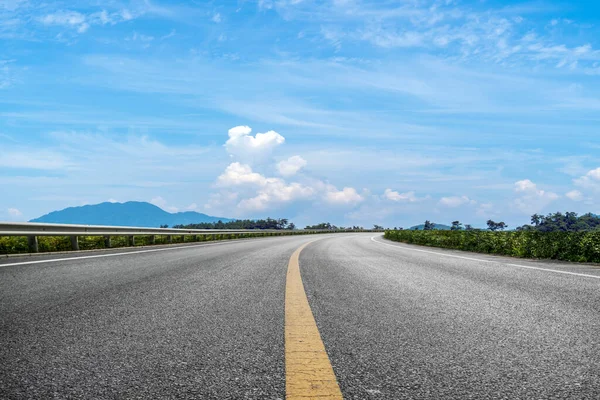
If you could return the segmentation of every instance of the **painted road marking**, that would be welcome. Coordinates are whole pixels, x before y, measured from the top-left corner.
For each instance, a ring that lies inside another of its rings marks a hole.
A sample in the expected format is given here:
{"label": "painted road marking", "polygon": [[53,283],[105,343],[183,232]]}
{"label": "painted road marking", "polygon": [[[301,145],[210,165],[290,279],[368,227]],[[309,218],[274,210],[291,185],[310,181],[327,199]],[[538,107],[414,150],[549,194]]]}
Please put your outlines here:
{"label": "painted road marking", "polygon": [[410,248],[399,245],[384,243],[374,239],[378,236],[374,236],[370,239],[376,243],[392,247],[399,249],[433,254],[441,256],[468,260],[486,263],[490,263],[501,264],[520,268],[545,271],[555,273],[591,278],[600,279],[600,276],[596,275],[585,274],[565,271],[556,270],[545,268],[536,267],[517,264],[499,262],[499,261],[481,259],[448,254],[432,251]]}
{"label": "painted road marking", "polygon": [[286,373],[286,400],[305,399],[329,399],[342,400],[343,397],[320,335],[305,292],[299,268],[299,254],[310,242],[302,246],[294,252],[289,262],[286,284],[285,313],[285,351]]}
{"label": "painted road marking", "polygon": [[200,247],[204,247],[236,243],[241,243],[241,240],[231,240],[225,242],[201,244],[197,245],[180,246],[146,250],[132,251],[128,252],[104,254],[87,256],[79,256],[64,258],[31,261],[5,264],[0,264],[0,268],[4,267],[47,263],[51,263],[75,260],[81,260],[99,258],[112,257],[130,255],[165,251],[183,249],[187,249]]}

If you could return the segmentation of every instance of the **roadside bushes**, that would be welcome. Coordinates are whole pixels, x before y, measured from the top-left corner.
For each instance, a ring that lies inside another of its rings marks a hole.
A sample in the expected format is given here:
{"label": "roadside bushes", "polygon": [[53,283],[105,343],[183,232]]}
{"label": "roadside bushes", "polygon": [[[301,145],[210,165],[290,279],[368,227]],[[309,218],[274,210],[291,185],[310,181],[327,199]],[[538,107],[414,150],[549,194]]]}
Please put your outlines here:
{"label": "roadside bushes", "polygon": [[576,232],[549,232],[527,231],[495,232],[479,230],[459,231],[435,231],[387,230],[384,237],[391,240],[405,243],[491,254],[528,258],[551,259],[580,262],[600,262],[600,231]]}
{"label": "roadside bushes", "polygon": [[[172,235],[172,242],[173,244],[214,241],[276,236],[300,235],[320,233],[330,233],[334,231],[312,232],[297,230],[282,230],[277,232],[264,232],[222,233],[191,235]],[[69,236],[52,237],[38,236],[39,252],[43,253],[47,252],[68,251],[72,250],[72,245]],[[28,241],[26,237],[0,237],[0,255],[25,253],[29,253]],[[106,248],[104,237],[100,236],[79,236],[79,246],[80,250],[94,250]],[[111,248],[129,247],[129,240],[127,236],[112,236]],[[135,235],[135,246],[143,246],[152,245],[152,235]],[[171,243],[168,238],[168,235],[155,235],[154,244],[159,245]]]}

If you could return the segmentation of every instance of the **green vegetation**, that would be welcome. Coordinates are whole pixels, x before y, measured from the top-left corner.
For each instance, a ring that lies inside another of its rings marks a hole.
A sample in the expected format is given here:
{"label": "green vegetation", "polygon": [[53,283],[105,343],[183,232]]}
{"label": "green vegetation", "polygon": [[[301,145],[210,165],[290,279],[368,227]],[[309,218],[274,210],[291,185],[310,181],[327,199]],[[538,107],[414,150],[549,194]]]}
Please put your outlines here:
{"label": "green vegetation", "polygon": [[428,231],[418,230],[387,230],[384,238],[405,243],[483,253],[527,258],[550,259],[581,262],[600,262],[600,230],[573,232],[543,232],[531,230],[511,231],[460,230],[448,231],[432,230]]}
{"label": "green vegetation", "polygon": [[556,212],[545,216],[534,214],[531,218],[531,225],[518,226],[515,231],[504,231],[508,226],[503,222],[487,221],[487,230],[476,229],[469,225],[464,225],[459,221],[453,221],[450,230],[438,230],[438,225],[426,221],[424,225],[419,225],[420,230],[410,230],[394,229],[385,232],[385,238],[395,241],[413,244],[491,254],[528,258],[551,259],[580,262],[600,262],[600,216],[589,213],[581,216],[573,212]]}
{"label": "green vegetation", "polygon": [[289,219],[278,219],[266,218],[268,219],[250,220],[237,220],[225,222],[220,221],[212,223],[207,222],[203,223],[184,225],[176,225],[172,228],[179,229],[257,229],[294,230],[296,226],[292,223],[289,223]]}
{"label": "green vegetation", "polygon": [[600,228],[600,216],[589,213],[580,216],[576,213],[572,212],[567,212],[564,214],[558,212],[545,216],[534,214],[531,218],[531,225],[526,225],[516,228],[520,231],[528,231],[530,230],[542,232],[577,232],[599,230]]}
{"label": "green vegetation", "polygon": [[[361,226],[343,227],[341,226],[339,227],[328,222],[318,224],[314,225],[309,225],[304,228],[307,230],[321,230],[342,231],[361,231],[365,229]],[[377,231],[378,228],[373,228]],[[378,227],[378,225],[375,225],[375,227]]]}
{"label": "green vegetation", "polygon": [[[280,233],[264,233],[260,232],[252,233],[230,234],[192,235],[173,235],[173,243],[196,242],[203,242],[219,240],[228,240],[271,236],[307,234],[306,232],[300,231],[283,231]],[[48,252],[72,251],[71,242],[69,237],[46,237],[42,236],[38,238],[39,252],[43,253]],[[0,254],[10,254],[29,253],[28,241],[26,237],[0,237]],[[106,244],[103,236],[79,236],[79,242],[80,250],[89,250],[106,249]],[[112,236],[111,248],[128,247],[129,244],[127,236]],[[151,245],[152,236],[148,235],[135,235],[135,246],[141,246]],[[159,235],[155,237],[155,244],[169,244],[168,236]]]}
{"label": "green vegetation", "polygon": [[450,226],[442,224],[432,222],[428,220],[423,224],[413,226],[406,229],[413,230],[450,230],[451,228]]}

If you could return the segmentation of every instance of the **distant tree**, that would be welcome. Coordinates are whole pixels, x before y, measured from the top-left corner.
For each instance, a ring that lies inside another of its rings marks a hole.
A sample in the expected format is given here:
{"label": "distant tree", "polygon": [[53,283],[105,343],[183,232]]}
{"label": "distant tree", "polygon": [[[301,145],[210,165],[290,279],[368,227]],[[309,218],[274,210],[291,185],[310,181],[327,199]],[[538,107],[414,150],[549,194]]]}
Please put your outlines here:
{"label": "distant tree", "polygon": [[295,230],[296,228],[295,224],[293,223],[289,223],[287,227],[288,230]]}
{"label": "distant tree", "polygon": [[375,224],[374,225],[373,229],[376,230],[382,230],[384,229],[383,226],[382,226]]}
{"label": "distant tree", "polygon": [[509,226],[503,222],[496,222],[490,219],[490,220],[487,221],[488,230],[493,231],[503,230],[507,228]]}
{"label": "distant tree", "polygon": [[423,230],[434,230],[436,225],[428,220],[426,220],[424,224]]}
{"label": "distant tree", "polygon": [[175,225],[174,228],[189,229],[275,229],[273,230],[289,229],[290,224],[288,219],[278,219],[266,218],[268,219],[250,220],[237,220],[225,222],[220,220],[216,222],[209,223],[209,222],[195,224],[181,225]]}
{"label": "distant tree", "polygon": [[565,212],[564,214],[560,212],[552,213],[545,216],[535,214],[531,217],[532,219],[533,229],[542,232],[556,232],[558,231],[569,232],[590,231],[600,229],[600,216],[589,213],[579,216],[574,212]]}
{"label": "distant tree", "polygon": [[163,229],[169,228],[170,227],[166,224],[164,225],[160,225],[160,228]]}
{"label": "distant tree", "polygon": [[311,225],[306,226],[306,228],[304,229],[311,230],[337,230],[337,227],[328,222],[324,222],[319,224],[310,226]]}
{"label": "distant tree", "polygon": [[518,231],[530,231],[535,229],[535,227],[531,225],[525,224],[526,225],[516,227],[515,230]]}
{"label": "distant tree", "polygon": [[473,225],[467,224],[465,226],[465,230],[467,231],[471,231],[475,229],[471,226]]}
{"label": "distant tree", "polygon": [[459,222],[461,221],[453,221],[450,229],[453,231],[462,230],[462,223]]}

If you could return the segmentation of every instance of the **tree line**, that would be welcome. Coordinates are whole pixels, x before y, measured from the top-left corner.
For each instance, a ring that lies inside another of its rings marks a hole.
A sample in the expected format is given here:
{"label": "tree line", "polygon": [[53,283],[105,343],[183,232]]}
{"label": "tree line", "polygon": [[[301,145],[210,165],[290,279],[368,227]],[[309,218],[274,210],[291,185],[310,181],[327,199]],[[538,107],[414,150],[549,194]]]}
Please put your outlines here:
{"label": "tree line", "polygon": [[[268,218],[266,219],[262,219],[252,220],[248,219],[242,220],[236,220],[225,222],[220,220],[216,222],[208,222],[184,225],[176,225],[172,228],[179,229],[259,229],[282,230],[292,230],[296,229],[295,224],[284,218],[276,219]],[[166,225],[165,226],[161,226],[161,228],[169,228]]]}
{"label": "tree line", "polygon": [[[580,216],[575,212],[556,212],[545,215],[535,214],[531,216],[531,224],[526,224],[515,228],[516,231],[558,232],[582,232],[600,230],[600,216],[592,213],[587,213]],[[510,227],[503,221],[497,222],[490,219],[486,222],[488,231],[503,231]],[[455,231],[467,230],[465,231],[482,230],[467,224],[463,225],[460,221],[456,220],[451,223],[450,230]],[[436,224],[427,219],[423,225],[422,230],[437,230],[438,228]],[[392,230],[402,230],[402,228],[395,228]]]}

